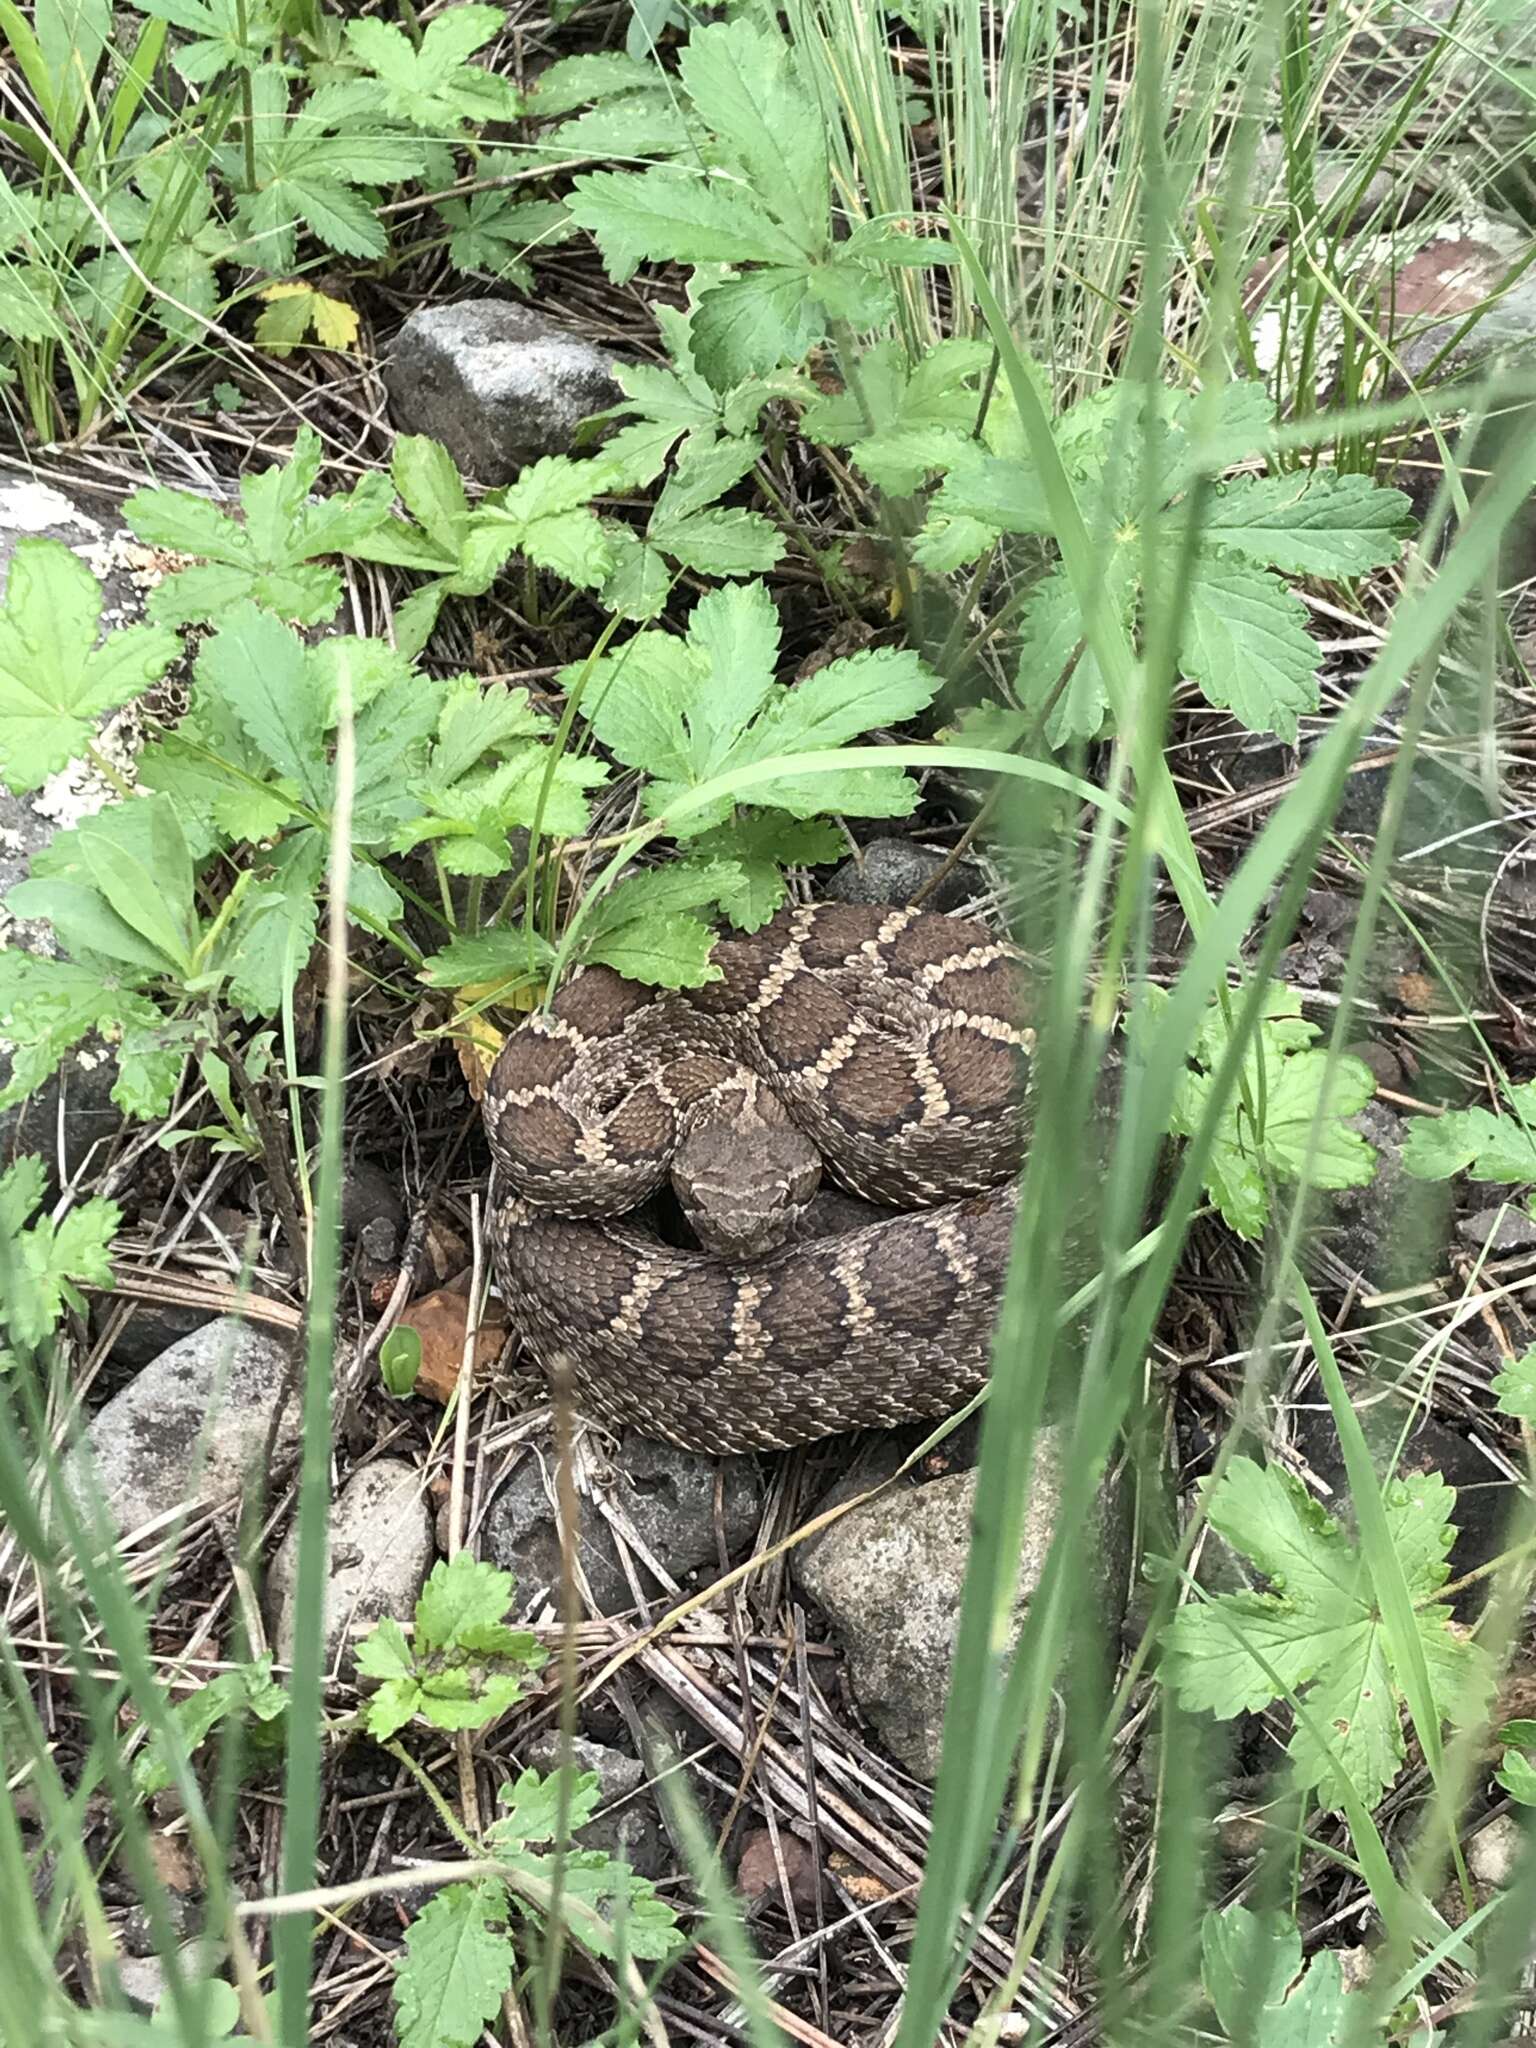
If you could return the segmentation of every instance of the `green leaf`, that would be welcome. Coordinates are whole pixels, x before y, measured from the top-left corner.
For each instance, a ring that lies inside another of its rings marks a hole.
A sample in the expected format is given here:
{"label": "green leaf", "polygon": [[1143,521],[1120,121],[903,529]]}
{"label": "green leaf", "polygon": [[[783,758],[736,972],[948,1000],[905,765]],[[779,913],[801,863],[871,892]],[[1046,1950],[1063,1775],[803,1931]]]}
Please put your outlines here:
{"label": "green leaf", "polygon": [[483,986],[518,989],[540,987],[553,957],[553,947],[538,933],[528,934],[520,929],[489,931],[461,936],[426,960],[423,977],[429,986],[452,988]]}
{"label": "green leaf", "polygon": [[591,936],[582,949],[586,961],[606,964],[629,980],[653,986],[679,988],[700,986],[719,975],[710,971],[710,956],[716,935],[710,927],[685,914],[656,913],[612,931]]}
{"label": "green leaf", "polygon": [[[560,1770],[545,1776],[527,1769],[499,1794],[501,1811],[485,1832],[486,1848],[508,1869],[513,1898],[521,1913],[540,1920],[553,1887],[553,1862],[529,1845],[560,1842],[563,1849],[562,1876],[566,1932],[592,1953],[610,1959],[666,1960],[680,1944],[674,1911],[657,1899],[652,1885],[603,1851],[571,1847],[572,1838],[590,1821],[601,1799],[596,1773],[573,1774],[568,1783]],[[562,1836],[562,1791],[566,1809]]]}
{"label": "green leaf", "polygon": [[1203,554],[1197,558],[1190,584],[1179,657],[1183,672],[1198,683],[1209,702],[1227,708],[1251,731],[1273,732],[1288,742],[1296,740],[1298,716],[1318,709],[1320,651],[1305,628],[1306,607],[1276,576],[1230,557]]}
{"label": "green leaf", "polygon": [[[487,1843],[498,1856],[517,1846],[554,1842],[560,1835],[561,1772],[545,1775],[526,1767],[514,1782],[502,1786],[498,1796],[499,1814],[487,1830]],[[566,1800],[565,1841],[592,1818],[601,1802],[600,1782],[595,1772],[573,1772]]]}
{"label": "green leaf", "polygon": [[[1375,1094],[1375,1079],[1363,1062],[1349,1055],[1337,1061],[1314,1152],[1308,1152],[1328,1070],[1328,1055],[1311,1048],[1320,1028],[1300,1018],[1300,996],[1276,983],[1266,997],[1264,1016],[1244,1058],[1243,1083],[1262,1128],[1255,1130],[1240,1090],[1234,1090],[1222,1111],[1207,1163],[1206,1186],[1229,1225],[1246,1238],[1259,1237],[1270,1217],[1270,1178],[1295,1182],[1305,1170],[1313,1187],[1336,1188],[1367,1184],[1375,1174],[1375,1156],[1367,1141],[1346,1122]],[[1182,1074],[1175,1089],[1171,1129],[1191,1136],[1202,1126],[1228,1036],[1225,1012],[1215,1005],[1208,1014],[1195,1051],[1197,1070]]]}
{"label": "green leaf", "polygon": [[756,374],[770,372],[785,364],[798,364],[827,331],[829,322],[825,307],[811,295],[809,272],[799,264],[776,264],[712,287],[701,295],[693,320],[693,341],[699,369],[716,389],[723,392]]}
{"label": "green leaf", "polygon": [[1250,2004],[1260,2009],[1279,2006],[1302,1968],[1302,1944],[1293,1922],[1279,1911],[1256,1915],[1238,1903],[1223,1909],[1206,1912],[1202,1922],[1202,1973],[1205,1991],[1229,2040],[1255,2039],[1241,2023]]}
{"label": "green leaf", "polygon": [[484,274],[527,290],[532,286],[534,273],[526,258],[534,248],[550,248],[573,238],[574,224],[563,200],[518,200],[506,191],[480,189],[465,199],[439,201],[436,211],[452,231],[449,243],[449,259],[460,271]]}
{"label": "green leaf", "polygon": [[348,21],[344,32],[353,53],[377,78],[383,112],[428,133],[456,134],[463,124],[515,119],[522,109],[521,98],[511,83],[465,61],[504,26],[500,9],[481,5],[454,5],[433,17],[416,46],[400,28],[370,17]]}
{"label": "green leaf", "polygon": [[502,685],[483,687],[475,677],[463,676],[452,685],[444,699],[438,721],[438,739],[430,754],[429,773],[434,781],[444,784],[454,782],[478,765],[487,753],[506,751],[508,741],[520,740],[549,729],[549,718],[534,706],[526,690]]}
{"label": "green leaf", "polygon": [[717,935],[712,926],[690,912],[719,905],[740,891],[744,877],[734,863],[716,860],[674,862],[624,878],[591,909],[583,934],[583,959],[608,965],[627,978],[647,985],[673,988],[701,986],[721,977],[710,958]]}
{"label": "green leaf", "polygon": [[1536,1084],[1529,1083],[1506,1091],[1513,1114],[1497,1114],[1480,1106],[1417,1119],[1410,1126],[1403,1150],[1403,1165],[1412,1175],[1428,1180],[1444,1179],[1468,1170],[1475,1179],[1510,1184],[1536,1182]]}
{"label": "green leaf", "polygon": [[591,101],[655,90],[660,71],[654,61],[639,61],[620,51],[579,54],[558,60],[540,74],[530,93],[529,112],[534,118],[548,118],[567,113]]}
{"label": "green leaf", "polygon": [[[254,1725],[246,1730],[246,1767],[268,1761],[281,1742],[289,1700],[285,1688],[271,1677],[272,1657],[266,1655],[256,1661],[222,1673],[177,1703],[172,1710],[181,1749],[190,1757],[218,1727],[232,1718],[249,1719]],[[168,1787],[174,1780],[172,1753],[158,1733],[154,1733],[133,1764],[134,1789],[145,1798]]]}
{"label": "green leaf", "polygon": [[[833,661],[773,701],[744,740],[735,758],[761,760],[773,754],[838,748],[879,727],[904,723],[932,703],[940,679],[909,649],[873,648]],[[895,804],[897,816],[909,809],[917,791],[904,772],[871,768],[795,781],[790,779],[754,789],[753,804],[778,806],[802,817],[868,806]]]}
{"label": "green leaf", "polygon": [[405,1936],[405,1958],[394,1984],[394,2001],[399,2048],[473,2048],[498,2011],[513,1978],[515,1958],[508,1932],[508,1903],[505,1885],[494,1879],[482,1879],[473,1884],[450,1885],[438,1892],[414,1918]]}
{"label": "green leaf", "polygon": [[776,695],[772,674],[780,653],[781,629],[777,609],[766,584],[756,582],[707,593],[695,606],[689,622],[687,640],[690,651],[701,663],[699,692],[686,717],[693,758],[705,773],[715,772],[737,748],[746,728]]}
{"label": "green leaf", "polygon": [[1207,543],[1288,573],[1348,576],[1396,561],[1411,524],[1411,503],[1402,492],[1382,488],[1366,475],[1323,470],[1271,476],[1241,476],[1215,489],[1205,509],[1203,536]]}
{"label": "green leaf", "polygon": [[716,862],[720,871],[734,870],[738,880],[722,880],[717,902],[733,927],[749,933],[763,926],[786,901],[788,893],[782,869],[792,865],[818,866],[840,860],[848,848],[836,824],[819,819],[797,820],[778,812],[738,810],[729,822],[692,840],[690,850],[693,860]]}
{"label": "green leaf", "polygon": [[[709,670],[704,650],[664,632],[655,630],[638,633],[614,652],[560,671],[562,688],[574,689],[590,669],[582,710],[598,740],[623,763],[669,781],[687,780],[694,757],[694,743],[688,720],[695,704],[704,694]],[[757,675],[755,698],[742,715],[749,719],[772,687],[771,674]]]}
{"label": "green leaf", "polygon": [[101,588],[85,563],[58,541],[29,536],[18,541],[10,565],[4,602],[0,607],[0,779],[17,794],[34,788],[86,748],[101,714],[121,706],[161,678],[180,647],[170,630],[135,625],[112,632],[101,647],[95,645],[102,603]]}
{"label": "green leaf", "polygon": [[[655,313],[671,359],[671,369],[644,364],[622,366],[617,374],[628,401],[611,409],[613,417],[625,412],[640,413],[655,438],[650,444],[650,464],[635,479],[647,483],[660,473],[665,453],[686,429],[678,467],[693,510],[708,501],[708,495],[695,491],[692,479],[703,474],[700,465],[724,460],[711,454],[716,441],[740,449],[737,458],[746,474],[745,449],[762,452],[757,424],[764,405],[774,398],[807,398],[815,388],[795,374],[769,378],[750,376],[717,391],[695,366],[692,331],[696,308],[685,311],[660,306]],[[635,430],[629,429],[607,445],[601,459],[610,460],[615,446]],[[708,289],[709,272],[696,273],[696,288]],[[722,477],[715,491],[729,487]]]}
{"label": "green leaf", "polygon": [[645,261],[674,261],[694,264],[760,262],[803,268],[803,259],[797,245],[744,184],[723,178],[700,179],[657,167],[644,173],[595,172],[574,179],[571,198],[571,217],[595,237],[610,278],[625,283]]}
{"label": "green leaf", "polygon": [[[1402,1681],[1362,1555],[1340,1527],[1289,1473],[1239,1457],[1233,1461],[1209,1498],[1211,1525],[1268,1580],[1271,1590],[1218,1595],[1182,1609],[1171,1627],[1162,1673],[1186,1706],[1225,1718],[1266,1707],[1289,1689],[1308,1709],[1289,1743],[1299,1782],[1338,1804],[1338,1772],[1342,1772],[1367,1806],[1373,1806],[1394,1779],[1404,1757]],[[1492,1667],[1482,1647],[1451,1631],[1451,1609],[1429,1599],[1447,1578],[1454,1493],[1435,1472],[1388,1483],[1383,1496],[1389,1528],[1403,1567],[1436,1703],[1442,1718],[1475,1717],[1492,1687]],[[1326,1750],[1312,1731],[1326,1735]]]}
{"label": "green leaf", "polygon": [[605,780],[608,771],[602,761],[567,751],[555,759],[551,748],[529,742],[497,766],[467,774],[449,788],[427,780],[412,785],[425,813],[398,826],[391,839],[391,849],[400,853],[429,840],[437,844],[439,859],[451,873],[490,875],[505,872],[514,859],[509,835],[518,827],[531,827],[539,814],[546,829],[566,833],[584,831],[589,820],[585,790]]}
{"label": "green leaf", "polygon": [[825,129],[813,96],[796,72],[790,49],[781,37],[744,19],[694,29],[682,53],[679,71],[698,115],[716,135],[755,193],[760,195],[802,251],[809,255],[822,251],[829,239],[830,183]]}
{"label": "green leaf", "polygon": [[[601,1851],[579,1850],[566,1863],[568,1931],[590,1951],[613,1962],[622,1954],[641,1960],[664,1960],[681,1945],[674,1910],[658,1899],[650,1882]],[[511,1852],[509,1863],[544,1866],[547,1860]]]}
{"label": "green leaf", "polygon": [[640,542],[628,528],[613,525],[606,529],[615,566],[603,588],[602,601],[608,609],[622,618],[638,622],[656,618],[664,608],[672,588],[673,574],[661,552]]}
{"label": "green leaf", "polygon": [[560,124],[546,139],[563,156],[584,156],[592,158],[663,159],[688,153],[699,130],[675,98],[675,88],[630,94]]}
{"label": "green leaf", "polygon": [[[1050,704],[1043,731],[1052,746],[1096,738],[1102,729],[1109,704],[1109,688],[1092,647],[1087,642],[1083,614],[1074,586],[1060,567],[1036,584],[1021,614],[1015,693],[1024,709],[1038,715]],[[1118,548],[1104,557],[1099,601],[1129,630],[1134,602],[1134,580],[1128,551]]]}
{"label": "green leaf", "polygon": [[1228,2039],[1255,2048],[1329,2048],[1350,2037],[1339,1952],[1326,1949],[1315,1956],[1303,1975],[1301,1942],[1293,1923],[1279,1913],[1255,1915],[1237,1904],[1206,1914],[1202,1925],[1203,1973],[1206,1990]]}
{"label": "green leaf", "polygon": [[421,1334],[413,1328],[401,1325],[390,1331],[380,1346],[379,1355],[380,1376],[386,1391],[396,1398],[407,1398],[414,1393],[422,1362]]}
{"label": "green leaf", "polygon": [[398,1621],[386,1615],[359,1641],[356,1651],[356,1665],[361,1674],[385,1680],[410,1680],[414,1672],[414,1659],[411,1647]]}
{"label": "green leaf", "polygon": [[313,558],[342,551],[377,528],[387,516],[392,486],[385,476],[368,473],[350,491],[309,503],[323,453],[318,438],[307,426],[299,431],[290,463],[244,478],[240,488],[245,524],[192,493],[157,488],[138,491],[125,503],[124,514],[136,537],[148,544],[208,558],[207,565],[172,573],[154,591],[150,608],[156,618],[174,624],[214,618],[247,598],[301,624],[315,625],[335,612],[341,594],[336,572],[320,568]]}
{"label": "green leaf", "polygon": [[1495,1782],[1519,1805],[1536,1808],[1536,1766],[1520,1750],[1505,1750],[1499,1769],[1495,1773]]}
{"label": "green leaf", "polygon": [[609,488],[603,461],[581,462],[553,455],[526,466],[512,486],[489,499],[474,513],[466,549],[471,561],[477,545],[489,565],[482,588],[513,549],[581,587],[599,587],[613,570],[613,555],[602,523],[589,508],[589,501]]}
{"label": "green leaf", "polygon": [[0,1174],[0,1234],[10,1237],[19,1236],[44,1198],[47,1184],[47,1170],[39,1155],[22,1155]]}
{"label": "green leaf", "polygon": [[1051,532],[1051,508],[1044,485],[1030,465],[989,455],[971,443],[963,449],[936,490],[926,532],[942,535],[949,521],[984,527],[994,539],[1003,532]]}
{"label": "green leaf", "polygon": [[111,1285],[110,1244],[121,1222],[121,1211],[114,1202],[96,1197],[79,1205],[57,1223],[45,1216],[29,1226],[27,1221],[43,1197],[44,1177],[40,1159],[23,1155],[0,1175],[0,1234],[8,1239],[11,1259],[7,1291],[0,1303],[0,1325],[16,1345],[33,1349],[44,1342],[55,1328],[66,1302],[80,1306],[70,1283],[77,1281],[105,1287]]}
{"label": "green leaf", "polygon": [[129,1116],[149,1121],[166,1115],[174,1098],[187,1059],[189,1028],[185,1021],[164,1018],[147,1003],[124,1026],[116,1047],[118,1077],[111,1091],[113,1103]]}
{"label": "green leaf", "polygon": [[419,1647],[442,1648],[454,1642],[466,1628],[498,1625],[510,1604],[513,1590],[512,1575],[472,1558],[468,1552],[461,1551],[450,1561],[441,1561],[434,1567],[417,1602],[415,1616]]}
{"label": "green leaf", "polygon": [[[0,1111],[36,1092],[75,1046],[95,1031],[124,1035],[119,1051],[120,1078],[112,1097],[133,1114],[147,1116],[162,1113],[168,1104],[180,1064],[179,1058],[166,1082],[163,1063],[151,1071],[137,1065],[128,1074],[128,1031],[152,1032],[161,1020],[151,1001],[97,967],[37,957],[13,947],[0,951],[0,1016],[4,1016],[4,1035],[11,1050],[11,1075],[0,1089]],[[6,901],[14,905],[14,889]]]}
{"label": "green leaf", "polygon": [[197,926],[192,863],[174,802],[162,795],[145,795],[113,804],[80,822],[73,834],[84,867],[99,893],[123,921],[142,936],[180,973],[189,973]]}
{"label": "green leaf", "polygon": [[277,835],[295,816],[295,798],[273,787],[266,766],[234,720],[202,698],[176,729],[144,749],[137,762],[140,787],[166,793],[176,805],[194,860],[200,862],[228,841],[259,842]]}
{"label": "green leaf", "polygon": [[[297,114],[289,112],[290,80],[280,67],[268,62],[251,75],[252,125],[247,146],[235,138],[216,153],[238,197],[235,222],[248,239],[238,252],[269,273],[293,269],[299,224],[346,256],[383,256],[388,245],[372,187],[420,177],[428,164],[427,147],[400,135],[376,131],[380,92],[359,82],[331,84],[311,93]],[[254,187],[248,177],[248,158],[254,161]]]}
{"label": "green leaf", "polygon": [[657,519],[679,519],[710,505],[749,475],[763,447],[758,436],[707,438],[702,434],[691,435],[685,442],[653,516],[650,535],[654,539]]}
{"label": "green leaf", "polygon": [[469,505],[457,467],[444,446],[426,436],[402,435],[396,438],[391,460],[391,474],[403,504],[436,544],[457,562],[468,524]]}
{"label": "green leaf", "polygon": [[199,686],[228,709],[277,774],[291,778],[311,807],[323,810],[329,798],[330,774],[324,752],[324,707],[310,675],[304,645],[293,631],[249,601],[233,607],[225,624],[203,644],[196,669]]}
{"label": "green leaf", "polygon": [[784,556],[784,543],[777,529],[762,515],[751,509],[714,507],[678,515],[668,507],[665,493],[646,531],[651,546],[697,574],[720,578],[747,576],[769,570]]}
{"label": "green leaf", "polygon": [[1536,1346],[1531,1346],[1517,1359],[1510,1360],[1503,1371],[1493,1377],[1490,1383],[1500,1412],[1536,1424]]}
{"label": "green leaf", "polygon": [[59,280],[42,265],[22,262],[0,264],[0,329],[11,342],[34,342],[65,339],[68,331],[58,309],[61,294]]}
{"label": "green leaf", "polygon": [[175,972],[176,963],[125,922],[91,883],[69,877],[37,874],[12,888],[5,901],[11,913],[30,919],[47,919],[65,950],[77,959],[99,956],[101,960],[145,974],[165,975]]}
{"label": "green leaf", "polygon": [[846,446],[855,461],[878,487],[902,496],[915,490],[930,470],[964,458],[980,413],[979,380],[990,358],[987,344],[959,338],[936,343],[910,369],[905,353],[895,341],[881,341],[859,361],[859,389],[873,422],[866,422],[862,406],[851,392],[823,398],[809,406],[802,420],[803,430],[817,443]]}
{"label": "green leaf", "polygon": [[[908,650],[876,649],[833,663],[789,691],[772,680],[780,642],[777,613],[765,585],[752,583],[718,589],[697,602],[684,643],[658,631],[642,631],[617,652],[595,661],[584,704],[598,739],[622,761],[649,774],[644,802],[648,815],[659,817],[683,790],[774,754],[837,747],[879,725],[900,723],[931,701],[939,683]],[[902,772],[873,768],[754,787],[752,803],[806,817],[841,810],[863,815],[902,815],[915,801],[916,787]],[[724,802],[713,815],[689,821],[691,834],[722,824],[732,808]],[[582,671],[575,666],[562,674],[571,688]]]}
{"label": "green leaf", "polygon": [[363,1674],[386,1681],[367,1703],[367,1725],[378,1740],[386,1739],[418,1713],[442,1729],[478,1728],[505,1711],[521,1697],[527,1676],[547,1659],[533,1635],[512,1629],[501,1622],[512,1594],[512,1577],[463,1553],[435,1567],[415,1606],[415,1642],[408,1646],[397,1622],[383,1620],[358,1646],[358,1667]]}
{"label": "green leaf", "polygon": [[228,932],[224,956],[230,996],[247,1015],[261,1017],[277,1014],[315,947],[318,925],[316,895],[324,875],[328,850],[326,836],[315,828],[304,828],[281,842],[271,853],[262,855],[253,871],[255,880]]}
{"label": "green leaf", "polygon": [[830,319],[866,329],[886,326],[895,318],[896,294],[887,270],[872,263],[853,260],[844,253],[845,244],[831,256],[811,266],[806,281],[808,294]]}

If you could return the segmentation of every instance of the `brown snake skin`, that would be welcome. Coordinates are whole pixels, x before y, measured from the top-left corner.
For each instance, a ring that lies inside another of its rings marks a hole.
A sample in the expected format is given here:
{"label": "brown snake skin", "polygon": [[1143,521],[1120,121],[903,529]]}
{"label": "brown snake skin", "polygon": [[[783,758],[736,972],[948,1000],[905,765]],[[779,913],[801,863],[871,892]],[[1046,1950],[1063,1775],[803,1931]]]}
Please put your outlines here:
{"label": "brown snake skin", "polygon": [[[844,1431],[948,1413],[982,1385],[1012,1230],[1016,1169],[1024,1143],[1023,1078],[1033,1034],[1022,1024],[1016,957],[980,923],[918,911],[824,904],[784,911],[758,933],[717,943],[712,958],[722,977],[701,989],[665,995],[589,967],[505,1042],[483,1106],[496,1164],[491,1233],[501,1293],[530,1351],[593,1418],[699,1451],[782,1448]],[[817,1157],[839,1186],[901,1212],[837,1236],[791,1240],[817,1178]],[[670,1181],[703,1249],[683,1249],[621,1217]]]}

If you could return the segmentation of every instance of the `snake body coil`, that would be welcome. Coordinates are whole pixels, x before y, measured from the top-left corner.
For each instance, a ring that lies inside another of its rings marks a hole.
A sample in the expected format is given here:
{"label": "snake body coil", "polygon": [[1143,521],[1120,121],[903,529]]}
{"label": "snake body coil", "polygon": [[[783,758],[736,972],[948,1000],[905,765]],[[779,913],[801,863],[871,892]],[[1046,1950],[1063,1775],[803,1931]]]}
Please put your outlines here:
{"label": "snake body coil", "polygon": [[[759,933],[718,943],[712,957],[721,977],[701,989],[659,995],[598,966],[585,970],[505,1043],[483,1106],[497,1167],[491,1235],[501,1290],[528,1348],[594,1418],[701,1451],[781,1448],[831,1434],[949,1412],[983,1384],[1011,1235],[1028,1047],[1014,956],[980,923],[922,912],[824,904],[783,912]],[[796,1238],[822,1168],[843,1189],[896,1212],[836,1236]],[[682,1248],[622,1218],[670,1182],[701,1249]]]}

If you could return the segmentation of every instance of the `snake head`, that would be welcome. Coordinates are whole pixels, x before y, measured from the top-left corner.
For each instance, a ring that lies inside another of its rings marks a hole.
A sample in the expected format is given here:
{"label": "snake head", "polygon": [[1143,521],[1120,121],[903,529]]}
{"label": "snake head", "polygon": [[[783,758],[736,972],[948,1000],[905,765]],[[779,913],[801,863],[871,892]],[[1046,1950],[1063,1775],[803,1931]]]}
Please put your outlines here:
{"label": "snake head", "polygon": [[714,1122],[688,1132],[671,1163],[671,1180],[686,1219],[704,1249],[726,1259],[759,1258],[791,1240],[821,1182],[821,1159],[812,1141],[794,1126],[755,1124],[742,1128]]}

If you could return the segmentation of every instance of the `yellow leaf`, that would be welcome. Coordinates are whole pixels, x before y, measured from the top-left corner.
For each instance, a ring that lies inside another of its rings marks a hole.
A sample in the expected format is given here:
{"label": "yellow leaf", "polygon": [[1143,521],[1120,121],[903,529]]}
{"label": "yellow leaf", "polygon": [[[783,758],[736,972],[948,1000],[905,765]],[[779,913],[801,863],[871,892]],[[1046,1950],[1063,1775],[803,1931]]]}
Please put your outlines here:
{"label": "yellow leaf", "polygon": [[312,331],[320,346],[345,352],[355,344],[360,324],[359,316],[353,307],[301,282],[277,282],[263,289],[260,295],[267,307],[256,321],[255,332],[258,342],[271,353],[285,357]]}
{"label": "yellow leaf", "polygon": [[531,1012],[542,999],[542,988],[534,985],[511,990],[502,981],[463,985],[458,991],[453,1027],[460,1066],[475,1102],[482,1099],[486,1082],[507,1035],[494,1025],[480,1005],[494,999],[501,1007]]}

